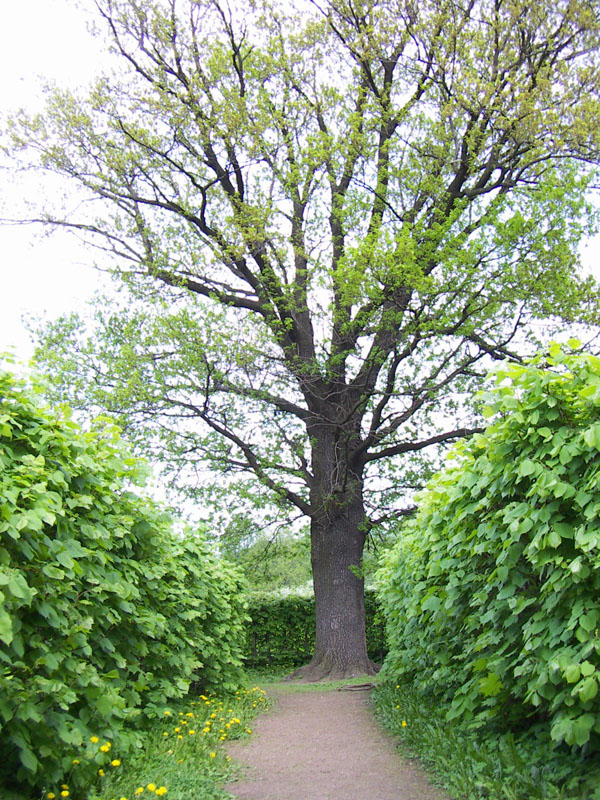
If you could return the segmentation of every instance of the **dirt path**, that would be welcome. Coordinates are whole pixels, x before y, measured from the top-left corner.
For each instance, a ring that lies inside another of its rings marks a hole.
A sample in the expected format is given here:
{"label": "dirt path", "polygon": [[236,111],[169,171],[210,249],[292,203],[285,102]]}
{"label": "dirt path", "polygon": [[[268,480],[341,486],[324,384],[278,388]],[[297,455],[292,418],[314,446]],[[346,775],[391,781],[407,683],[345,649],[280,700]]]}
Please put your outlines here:
{"label": "dirt path", "polygon": [[249,740],[233,742],[227,747],[229,755],[247,768],[240,780],[224,787],[240,800],[445,800],[444,795],[428,783],[426,778],[418,768],[398,756],[392,739],[379,728],[368,705],[368,692],[359,692],[330,690],[305,692],[268,692],[274,707],[254,721],[254,735]]}

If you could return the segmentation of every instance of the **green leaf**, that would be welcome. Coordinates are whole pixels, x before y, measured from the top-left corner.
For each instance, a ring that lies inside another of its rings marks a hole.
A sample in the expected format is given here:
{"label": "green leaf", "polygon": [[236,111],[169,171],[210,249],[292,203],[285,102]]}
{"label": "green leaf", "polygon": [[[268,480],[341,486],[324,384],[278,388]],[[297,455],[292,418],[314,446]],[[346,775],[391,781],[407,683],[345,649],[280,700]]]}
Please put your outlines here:
{"label": "green leaf", "polygon": [[20,755],[21,761],[24,767],[32,773],[36,774],[38,767],[39,763],[36,757],[32,751],[26,748],[22,747],[20,751]]}
{"label": "green leaf", "polygon": [[519,468],[519,474],[525,477],[533,474],[537,472],[538,468],[536,464],[530,459],[525,459],[520,463]]}
{"label": "green leaf", "polygon": [[598,683],[594,677],[588,677],[579,684],[577,688],[580,700],[584,703],[586,703],[594,699],[598,693]]}
{"label": "green leaf", "polygon": [[4,609],[0,607],[0,638],[6,645],[10,645],[13,639],[13,629],[11,617],[8,614]]}
{"label": "green leaf", "polygon": [[479,690],[484,696],[489,697],[498,695],[503,687],[502,682],[497,674],[490,672],[487,676],[479,681]]}
{"label": "green leaf", "polygon": [[597,450],[600,450],[600,424],[597,423],[592,426],[583,432],[583,438],[586,445]]}

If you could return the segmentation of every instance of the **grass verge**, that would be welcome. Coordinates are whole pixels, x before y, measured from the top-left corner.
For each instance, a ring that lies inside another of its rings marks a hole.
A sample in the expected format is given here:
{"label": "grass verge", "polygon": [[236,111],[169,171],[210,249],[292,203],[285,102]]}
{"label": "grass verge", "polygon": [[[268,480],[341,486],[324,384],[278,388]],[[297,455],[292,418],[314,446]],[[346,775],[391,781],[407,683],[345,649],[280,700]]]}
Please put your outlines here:
{"label": "grass verge", "polygon": [[164,797],[168,800],[224,800],[231,796],[220,787],[232,777],[233,769],[223,747],[227,740],[242,738],[251,734],[251,721],[266,705],[265,693],[257,687],[240,690],[233,695],[221,698],[201,695],[189,698],[178,705],[172,705],[142,734],[142,747],[135,753],[122,758],[112,748],[111,743],[93,737],[74,761],[72,769],[62,785],[48,788],[41,797],[45,800],[153,800]]}
{"label": "grass verge", "polygon": [[440,786],[456,800],[600,800],[600,765],[591,758],[582,758],[581,751],[576,754],[565,748],[554,747],[547,733],[541,730],[518,739],[514,736],[480,729],[473,731],[455,722],[447,722],[443,708],[428,702],[407,685],[380,684],[374,692],[376,713],[385,728],[398,738],[400,753],[407,757],[416,756],[436,784]]}

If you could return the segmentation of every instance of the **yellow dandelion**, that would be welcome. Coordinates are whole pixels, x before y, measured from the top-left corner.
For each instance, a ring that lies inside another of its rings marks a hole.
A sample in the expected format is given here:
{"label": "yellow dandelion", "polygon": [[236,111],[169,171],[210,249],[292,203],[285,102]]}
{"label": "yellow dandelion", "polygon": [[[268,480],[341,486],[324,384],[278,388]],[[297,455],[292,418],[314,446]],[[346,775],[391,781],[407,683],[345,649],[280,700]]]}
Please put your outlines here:
{"label": "yellow dandelion", "polygon": [[406,727],[407,725],[407,724],[406,720],[403,720],[401,724],[402,724],[402,727]]}
{"label": "yellow dandelion", "polygon": [[78,765],[80,764],[80,760],[76,759],[73,759],[72,763],[74,764],[72,765]]}
{"label": "yellow dandelion", "polygon": [[166,732],[163,732],[163,737],[168,737],[169,733],[168,735],[168,732],[164,731]]}
{"label": "yellow dandelion", "polygon": [[180,733],[177,737],[178,740],[182,740],[183,738],[183,737]]}
{"label": "yellow dandelion", "polygon": [[215,752],[211,752],[210,754],[210,758],[214,758],[216,757],[216,753]]}
{"label": "yellow dandelion", "polygon": [[152,792],[155,792],[156,788],[155,784],[151,783],[150,782],[147,786],[147,789]]}
{"label": "yellow dandelion", "polygon": [[164,713],[165,716],[171,716],[171,711],[167,710],[165,710]]}
{"label": "yellow dandelion", "polygon": [[121,762],[119,759],[115,759],[110,762],[111,764],[111,766],[115,767],[120,766]]}
{"label": "yellow dandelion", "polygon": [[179,764],[183,763],[184,759],[178,759],[177,762]]}
{"label": "yellow dandelion", "polygon": [[61,786],[61,790],[62,789],[66,790],[70,788],[69,787],[67,784],[62,784]]}
{"label": "yellow dandelion", "polygon": [[136,795],[139,795],[144,792],[144,787],[139,787],[135,790],[134,794]]}
{"label": "yellow dandelion", "polygon": [[48,792],[46,796],[47,798],[47,800],[55,800],[56,796],[53,792]]}
{"label": "yellow dandelion", "polygon": [[194,717],[194,713],[192,712],[187,712],[186,715],[187,717],[192,718]]}
{"label": "yellow dandelion", "polygon": [[174,730],[177,734],[178,733],[181,731],[181,727],[177,726],[179,727],[175,727]]}
{"label": "yellow dandelion", "polygon": [[196,731],[194,730],[196,729],[189,729],[188,731],[189,735],[194,735]]}
{"label": "yellow dandelion", "polygon": [[91,737],[90,738],[90,742],[95,744],[99,742],[99,738],[97,736],[93,736]]}
{"label": "yellow dandelion", "polygon": [[100,747],[100,751],[107,753],[109,752],[110,748],[107,744],[104,745]]}
{"label": "yellow dandelion", "polygon": [[246,731],[249,735],[250,734],[252,733],[252,729],[248,728],[247,727]]}
{"label": "yellow dandelion", "polygon": [[103,768],[98,770],[98,775],[102,777],[105,775]]}
{"label": "yellow dandelion", "polygon": [[162,786],[157,789],[156,791],[156,795],[160,795],[161,796],[166,794],[168,792],[167,791],[166,787]]}
{"label": "yellow dandelion", "polygon": [[61,797],[65,798],[69,797],[69,791],[67,790],[63,790],[60,794]]}

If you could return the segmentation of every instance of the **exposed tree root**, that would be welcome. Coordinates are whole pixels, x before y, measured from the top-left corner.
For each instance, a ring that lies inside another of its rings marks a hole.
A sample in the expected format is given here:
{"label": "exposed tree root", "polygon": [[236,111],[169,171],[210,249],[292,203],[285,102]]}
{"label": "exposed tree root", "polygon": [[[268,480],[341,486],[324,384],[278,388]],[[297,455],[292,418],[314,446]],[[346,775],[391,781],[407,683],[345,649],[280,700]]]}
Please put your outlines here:
{"label": "exposed tree root", "polygon": [[329,653],[325,653],[322,657],[313,659],[310,663],[296,670],[288,676],[286,680],[304,682],[335,681],[350,678],[354,678],[375,675],[381,667],[368,659],[355,663],[347,664],[340,664],[338,659]]}

